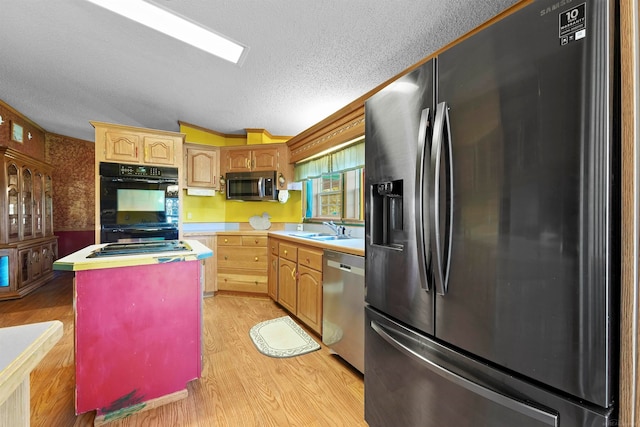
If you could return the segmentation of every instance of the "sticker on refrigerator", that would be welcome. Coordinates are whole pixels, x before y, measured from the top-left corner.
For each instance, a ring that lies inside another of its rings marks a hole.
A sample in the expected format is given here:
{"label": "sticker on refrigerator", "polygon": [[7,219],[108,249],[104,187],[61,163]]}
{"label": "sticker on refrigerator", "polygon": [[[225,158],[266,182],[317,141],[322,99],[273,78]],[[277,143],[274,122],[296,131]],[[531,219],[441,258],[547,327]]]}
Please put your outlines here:
{"label": "sticker on refrigerator", "polygon": [[582,39],[586,36],[586,3],[583,3],[577,6],[559,14],[559,36],[561,45],[565,45],[574,41]]}

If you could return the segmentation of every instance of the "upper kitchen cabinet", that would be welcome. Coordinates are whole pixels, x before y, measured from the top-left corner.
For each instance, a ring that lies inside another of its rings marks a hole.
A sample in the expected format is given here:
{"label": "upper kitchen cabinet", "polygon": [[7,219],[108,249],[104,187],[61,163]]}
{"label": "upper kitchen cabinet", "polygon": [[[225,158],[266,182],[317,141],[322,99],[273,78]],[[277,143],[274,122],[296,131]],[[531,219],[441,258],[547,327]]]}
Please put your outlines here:
{"label": "upper kitchen cabinet", "polygon": [[96,130],[96,161],[117,162],[136,164],[171,166],[178,166],[182,161],[182,147],[184,140],[184,135],[179,133],[98,122],[90,122]]}
{"label": "upper kitchen cabinet", "polygon": [[230,148],[226,149],[225,158],[226,172],[263,171],[276,170],[278,165],[278,147],[266,147],[264,148],[240,148],[242,149]]}
{"label": "upper kitchen cabinet", "polygon": [[57,256],[57,238],[53,236],[52,193],[52,166],[8,147],[0,147],[0,158],[3,172],[0,177],[0,185],[4,190],[0,196],[0,207],[4,212],[0,221],[0,300],[22,297],[51,279],[53,275],[52,264]]}
{"label": "upper kitchen cabinet", "polygon": [[185,158],[186,181],[187,187],[194,187],[219,190],[219,148],[204,145],[194,144],[184,144]]}
{"label": "upper kitchen cabinet", "polygon": [[287,145],[278,143],[265,146],[256,146],[226,147],[221,150],[221,174],[232,172],[263,171],[276,171],[278,176],[282,175],[286,182],[291,182],[293,175],[293,168],[289,161],[290,156]]}

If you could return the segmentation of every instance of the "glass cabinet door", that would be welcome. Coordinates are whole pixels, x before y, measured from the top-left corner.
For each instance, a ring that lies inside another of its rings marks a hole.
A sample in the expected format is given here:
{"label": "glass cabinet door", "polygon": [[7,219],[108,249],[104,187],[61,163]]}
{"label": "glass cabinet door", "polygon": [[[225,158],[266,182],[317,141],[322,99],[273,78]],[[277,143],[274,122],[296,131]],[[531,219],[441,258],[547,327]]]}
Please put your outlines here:
{"label": "glass cabinet door", "polygon": [[43,224],[44,222],[43,231],[44,235],[48,236],[53,235],[53,205],[52,200],[53,196],[52,189],[52,179],[48,174],[44,178],[44,215]]}
{"label": "glass cabinet door", "polygon": [[36,237],[41,237],[43,234],[43,177],[41,173],[36,171],[34,175],[33,184],[33,219],[34,233]]}
{"label": "glass cabinet door", "polygon": [[14,164],[9,164],[7,168],[7,178],[8,186],[7,190],[8,194],[7,212],[8,216],[8,234],[7,238],[10,240],[15,240],[19,239],[19,193],[18,178],[19,174],[17,166]]}
{"label": "glass cabinet door", "polygon": [[24,169],[22,173],[22,238],[33,237],[33,220],[32,216],[33,208],[33,179],[31,171],[28,169]]}

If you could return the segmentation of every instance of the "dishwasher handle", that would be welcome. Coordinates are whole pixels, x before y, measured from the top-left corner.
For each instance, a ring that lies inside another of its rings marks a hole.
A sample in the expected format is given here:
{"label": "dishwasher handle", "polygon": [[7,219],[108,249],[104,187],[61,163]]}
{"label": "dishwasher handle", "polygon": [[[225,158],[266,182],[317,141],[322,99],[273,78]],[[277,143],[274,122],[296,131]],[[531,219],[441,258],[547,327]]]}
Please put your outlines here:
{"label": "dishwasher handle", "polygon": [[356,266],[354,266],[347,264],[338,262],[331,260],[327,260],[326,263],[328,267],[332,267],[349,273],[354,274],[361,276],[364,276],[364,269]]}
{"label": "dishwasher handle", "polygon": [[340,263],[339,268],[340,269],[344,271],[351,272],[351,266],[344,264]]}

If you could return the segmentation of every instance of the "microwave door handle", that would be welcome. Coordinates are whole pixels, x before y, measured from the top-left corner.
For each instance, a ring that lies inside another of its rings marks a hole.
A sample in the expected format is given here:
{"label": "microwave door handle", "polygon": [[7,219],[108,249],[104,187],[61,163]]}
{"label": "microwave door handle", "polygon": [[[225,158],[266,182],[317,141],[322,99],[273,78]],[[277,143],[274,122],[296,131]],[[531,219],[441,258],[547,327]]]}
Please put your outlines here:
{"label": "microwave door handle", "polygon": [[258,194],[260,198],[263,198],[264,196],[265,191],[264,186],[264,180],[261,176],[258,180]]}

